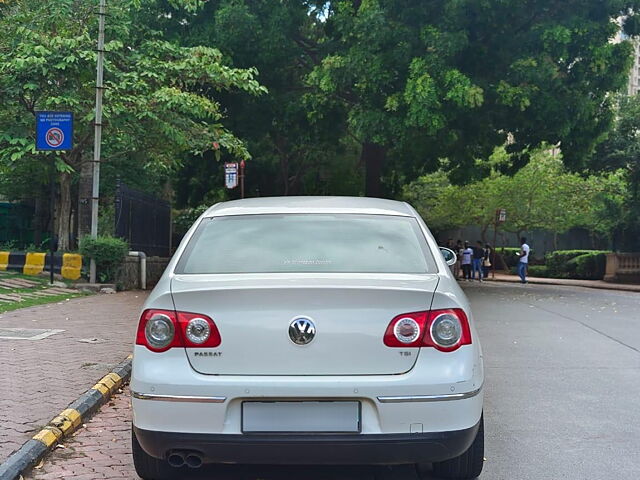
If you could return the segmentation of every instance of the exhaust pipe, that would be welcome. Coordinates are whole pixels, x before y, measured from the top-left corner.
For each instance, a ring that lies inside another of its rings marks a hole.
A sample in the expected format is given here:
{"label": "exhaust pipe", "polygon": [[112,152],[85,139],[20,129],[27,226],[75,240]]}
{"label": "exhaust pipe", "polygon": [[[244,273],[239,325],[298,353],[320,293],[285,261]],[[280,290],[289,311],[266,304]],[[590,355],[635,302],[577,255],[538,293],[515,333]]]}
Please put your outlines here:
{"label": "exhaust pipe", "polygon": [[203,462],[201,456],[195,453],[190,453],[192,454],[188,454],[185,458],[185,463],[191,468],[196,469],[201,467]]}
{"label": "exhaust pipe", "polygon": [[174,452],[168,456],[167,460],[170,466],[176,468],[182,467],[185,463],[185,458],[183,454],[181,453]]}

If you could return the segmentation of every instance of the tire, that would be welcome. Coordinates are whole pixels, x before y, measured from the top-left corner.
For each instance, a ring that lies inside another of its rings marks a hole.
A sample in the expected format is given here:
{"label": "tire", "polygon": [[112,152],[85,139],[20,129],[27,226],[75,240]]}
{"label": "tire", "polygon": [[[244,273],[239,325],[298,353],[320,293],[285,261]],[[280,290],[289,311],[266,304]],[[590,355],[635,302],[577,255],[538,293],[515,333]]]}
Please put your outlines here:
{"label": "tire", "polygon": [[144,480],[169,480],[176,477],[176,470],[180,470],[172,468],[166,461],[158,459],[149,455],[143,450],[138,441],[132,427],[132,453],[135,469],[139,477]]}
{"label": "tire", "polygon": [[484,458],[484,438],[483,417],[481,416],[479,428],[475,438],[469,449],[459,456],[452,459],[441,462],[434,462],[433,467],[433,474],[437,477],[445,479],[468,480],[477,478],[482,473]]}

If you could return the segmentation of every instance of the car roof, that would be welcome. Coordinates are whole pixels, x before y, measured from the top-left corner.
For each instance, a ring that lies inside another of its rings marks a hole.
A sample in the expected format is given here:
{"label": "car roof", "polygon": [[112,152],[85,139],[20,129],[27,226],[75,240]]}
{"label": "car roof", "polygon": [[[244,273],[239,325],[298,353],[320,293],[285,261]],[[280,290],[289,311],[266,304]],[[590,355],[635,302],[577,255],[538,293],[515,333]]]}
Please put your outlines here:
{"label": "car roof", "polygon": [[205,217],[260,214],[305,213],[341,213],[404,216],[414,216],[412,209],[404,202],[376,198],[360,197],[302,196],[290,196],[288,197],[265,197],[245,199],[219,203],[209,208],[205,213]]}

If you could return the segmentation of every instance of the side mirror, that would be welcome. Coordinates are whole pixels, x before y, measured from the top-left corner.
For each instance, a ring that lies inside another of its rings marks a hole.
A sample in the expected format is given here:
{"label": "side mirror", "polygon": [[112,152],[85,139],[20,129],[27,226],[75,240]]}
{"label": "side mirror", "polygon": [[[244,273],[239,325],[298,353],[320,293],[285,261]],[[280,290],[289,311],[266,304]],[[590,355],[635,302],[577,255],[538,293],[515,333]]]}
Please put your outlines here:
{"label": "side mirror", "polygon": [[457,256],[455,252],[445,247],[440,247],[440,250],[444,258],[446,263],[450,266],[454,265],[457,261]]}

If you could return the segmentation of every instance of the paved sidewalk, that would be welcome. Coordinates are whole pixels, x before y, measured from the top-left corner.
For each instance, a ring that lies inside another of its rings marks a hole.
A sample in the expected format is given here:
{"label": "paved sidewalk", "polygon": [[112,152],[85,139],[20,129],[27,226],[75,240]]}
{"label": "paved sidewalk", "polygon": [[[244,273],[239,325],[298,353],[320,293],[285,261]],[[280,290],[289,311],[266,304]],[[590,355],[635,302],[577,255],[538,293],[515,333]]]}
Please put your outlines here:
{"label": "paved sidewalk", "polygon": [[130,400],[128,388],[123,394],[118,394],[81,428],[72,435],[71,439],[63,442],[64,448],[59,447],[27,475],[25,479],[51,480],[66,479],[64,480],[127,479],[138,479],[133,466],[131,454],[130,411]]}
{"label": "paved sidewalk", "polygon": [[[640,292],[640,285],[634,284],[625,284],[605,282],[600,280],[584,280],[560,279],[533,277],[527,277],[527,282],[534,284],[559,285],[566,286],[574,286],[601,289],[634,292]],[[495,277],[495,281],[503,282],[520,283],[520,278],[516,275],[511,275],[496,273]],[[488,279],[488,280],[492,280],[491,272]]]}
{"label": "paved sidewalk", "polygon": [[[110,295],[102,294],[17,310],[0,315],[0,463],[44,425],[124,358],[131,353],[139,312],[146,297],[146,292],[127,292]],[[9,339],[30,336],[35,339]]]}

